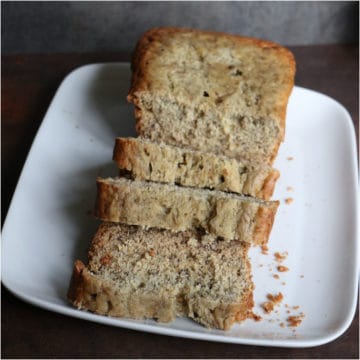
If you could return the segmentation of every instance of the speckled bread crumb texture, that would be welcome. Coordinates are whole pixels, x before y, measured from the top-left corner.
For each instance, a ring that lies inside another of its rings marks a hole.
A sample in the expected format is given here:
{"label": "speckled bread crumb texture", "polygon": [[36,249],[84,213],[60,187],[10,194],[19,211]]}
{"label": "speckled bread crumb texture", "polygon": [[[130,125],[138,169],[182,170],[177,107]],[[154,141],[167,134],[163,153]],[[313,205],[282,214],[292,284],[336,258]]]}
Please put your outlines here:
{"label": "speckled bread crumb texture", "polygon": [[109,223],[103,223],[95,236],[89,251],[89,262],[86,266],[80,261],[76,261],[68,295],[71,303],[78,308],[105,315],[138,319],[147,318],[154,318],[162,322],[172,321],[178,316],[187,316],[207,327],[228,330],[236,322],[241,321],[251,316],[253,304],[250,262],[247,257],[248,245],[234,241],[226,242],[194,232],[171,233],[170,231],[153,229],[145,230],[140,227]]}

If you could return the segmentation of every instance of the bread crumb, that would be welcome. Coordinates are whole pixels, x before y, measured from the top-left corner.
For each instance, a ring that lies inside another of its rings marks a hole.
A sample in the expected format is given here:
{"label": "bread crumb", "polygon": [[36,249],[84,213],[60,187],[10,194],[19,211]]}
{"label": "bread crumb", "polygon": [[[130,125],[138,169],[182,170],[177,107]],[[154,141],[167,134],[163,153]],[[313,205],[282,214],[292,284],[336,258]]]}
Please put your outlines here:
{"label": "bread crumb", "polygon": [[277,270],[280,272],[285,272],[289,271],[289,268],[285,266],[281,265],[279,265],[278,267],[277,265]]}
{"label": "bread crumb", "polygon": [[281,252],[278,252],[274,253],[275,260],[278,262],[281,262],[287,258],[288,254],[287,252],[279,253]]}
{"label": "bread crumb", "polygon": [[300,325],[304,317],[303,315],[296,315],[294,316],[290,316],[287,318],[288,326],[291,327],[296,327]]}
{"label": "bread crumb", "polygon": [[267,255],[268,255],[268,249],[269,251],[267,244],[266,246],[265,244],[261,246],[261,250],[262,254]]}
{"label": "bread crumb", "polygon": [[289,185],[286,189],[287,191],[292,192],[294,191],[294,188],[290,186]]}
{"label": "bread crumb", "polygon": [[258,322],[262,320],[262,317],[260,315],[253,313],[252,312],[251,317],[254,321]]}
{"label": "bread crumb", "polygon": [[276,304],[280,303],[283,299],[283,295],[280,291],[279,293],[275,295],[269,294],[267,296],[268,300],[269,300],[274,303]]}
{"label": "bread crumb", "polygon": [[280,283],[284,286],[286,285],[286,282],[284,282]]}
{"label": "bread crumb", "polygon": [[278,274],[274,274],[273,276],[275,279],[279,279],[280,278]]}
{"label": "bread crumb", "polygon": [[278,325],[283,328],[285,327],[285,324],[282,322]]}
{"label": "bread crumb", "polygon": [[265,313],[269,313],[273,311],[274,310],[274,306],[280,303],[283,299],[283,295],[280,291],[279,293],[274,295],[270,294],[267,294],[267,298],[269,301],[263,303],[261,306],[265,312]]}
{"label": "bread crumb", "polygon": [[297,305],[298,306],[295,306],[291,307],[295,310],[299,309],[301,307]]}
{"label": "bread crumb", "polygon": [[291,161],[295,158],[291,156],[287,157],[288,162],[289,161]]}
{"label": "bread crumb", "polygon": [[274,307],[274,303],[270,301],[266,302],[264,302],[261,306],[265,312],[265,313],[269,313],[273,311]]}
{"label": "bread crumb", "polygon": [[286,198],[285,201],[286,204],[290,204],[295,200],[293,198],[289,197],[290,198]]}

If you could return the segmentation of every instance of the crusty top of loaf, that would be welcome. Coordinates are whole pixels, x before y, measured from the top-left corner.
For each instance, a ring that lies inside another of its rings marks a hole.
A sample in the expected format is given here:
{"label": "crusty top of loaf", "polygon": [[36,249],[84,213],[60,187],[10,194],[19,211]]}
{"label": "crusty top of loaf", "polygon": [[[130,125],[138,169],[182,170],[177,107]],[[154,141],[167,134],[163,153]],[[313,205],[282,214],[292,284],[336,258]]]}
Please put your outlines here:
{"label": "crusty top of loaf", "polygon": [[286,108],[288,98],[294,84],[295,62],[292,53],[287,49],[273,42],[247,37],[222,33],[178,28],[165,27],[151,29],[143,35],[138,44],[135,51],[132,64],[133,70],[133,82],[127,99],[137,105],[137,96],[142,92],[152,92],[158,94],[165,92],[170,92],[186,101],[199,103],[220,108],[225,113],[234,107],[243,109],[243,115],[261,118],[271,117],[278,122],[283,137],[284,133]]}

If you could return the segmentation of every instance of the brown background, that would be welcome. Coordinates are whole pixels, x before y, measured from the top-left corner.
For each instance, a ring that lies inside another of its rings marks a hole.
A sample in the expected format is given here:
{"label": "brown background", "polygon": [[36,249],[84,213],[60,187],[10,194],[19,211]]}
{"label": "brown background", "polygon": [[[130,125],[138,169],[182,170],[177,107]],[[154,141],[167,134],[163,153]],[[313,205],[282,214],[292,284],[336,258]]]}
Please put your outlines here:
{"label": "brown background", "polygon": [[[32,306],[17,299],[2,286],[2,358],[52,358],[100,358],[104,357],[113,358],[119,357],[134,358],[185,358],[189,357],[216,358],[359,358],[359,310],[349,328],[339,339],[320,347],[305,349],[292,349],[261,347],[205,342],[150,334],[97,324],[52,313]],[[110,53],[79,55],[75,54],[29,55],[12,55],[2,56],[2,132],[1,136],[2,182],[2,224],[23,165],[37,130],[57,88],[65,76],[76,67],[95,62],[130,61],[130,53]],[[302,86],[322,92],[336,99],[346,107],[352,116],[358,138],[359,109],[358,104],[358,46],[325,45],[291,47],[297,61],[296,85]]]}

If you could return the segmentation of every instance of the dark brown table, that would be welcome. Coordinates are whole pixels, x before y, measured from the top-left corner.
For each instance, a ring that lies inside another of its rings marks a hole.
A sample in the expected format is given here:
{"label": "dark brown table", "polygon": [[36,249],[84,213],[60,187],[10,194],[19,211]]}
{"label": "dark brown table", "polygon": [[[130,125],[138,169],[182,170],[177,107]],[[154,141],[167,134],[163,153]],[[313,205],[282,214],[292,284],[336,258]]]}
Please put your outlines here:
{"label": "dark brown table", "polygon": [[[271,348],[206,342],[170,337],[139,332],[97,324],[56,314],[30,305],[17,299],[2,286],[2,358],[104,358],[153,358],[290,358],[359,358],[359,313],[358,309],[350,328],[339,338],[328,344],[314,348],[300,349]],[[34,137],[55,92],[63,78],[73,69],[84,64],[97,62],[130,61],[130,54],[120,53],[112,54],[84,54],[18,55],[2,57],[2,154],[2,224],[5,218],[18,178]],[[330,45],[332,46],[291,47],[297,60],[297,69],[296,84],[322,92],[334,98],[344,105],[351,114],[358,135],[359,112],[358,103],[358,46]]]}

